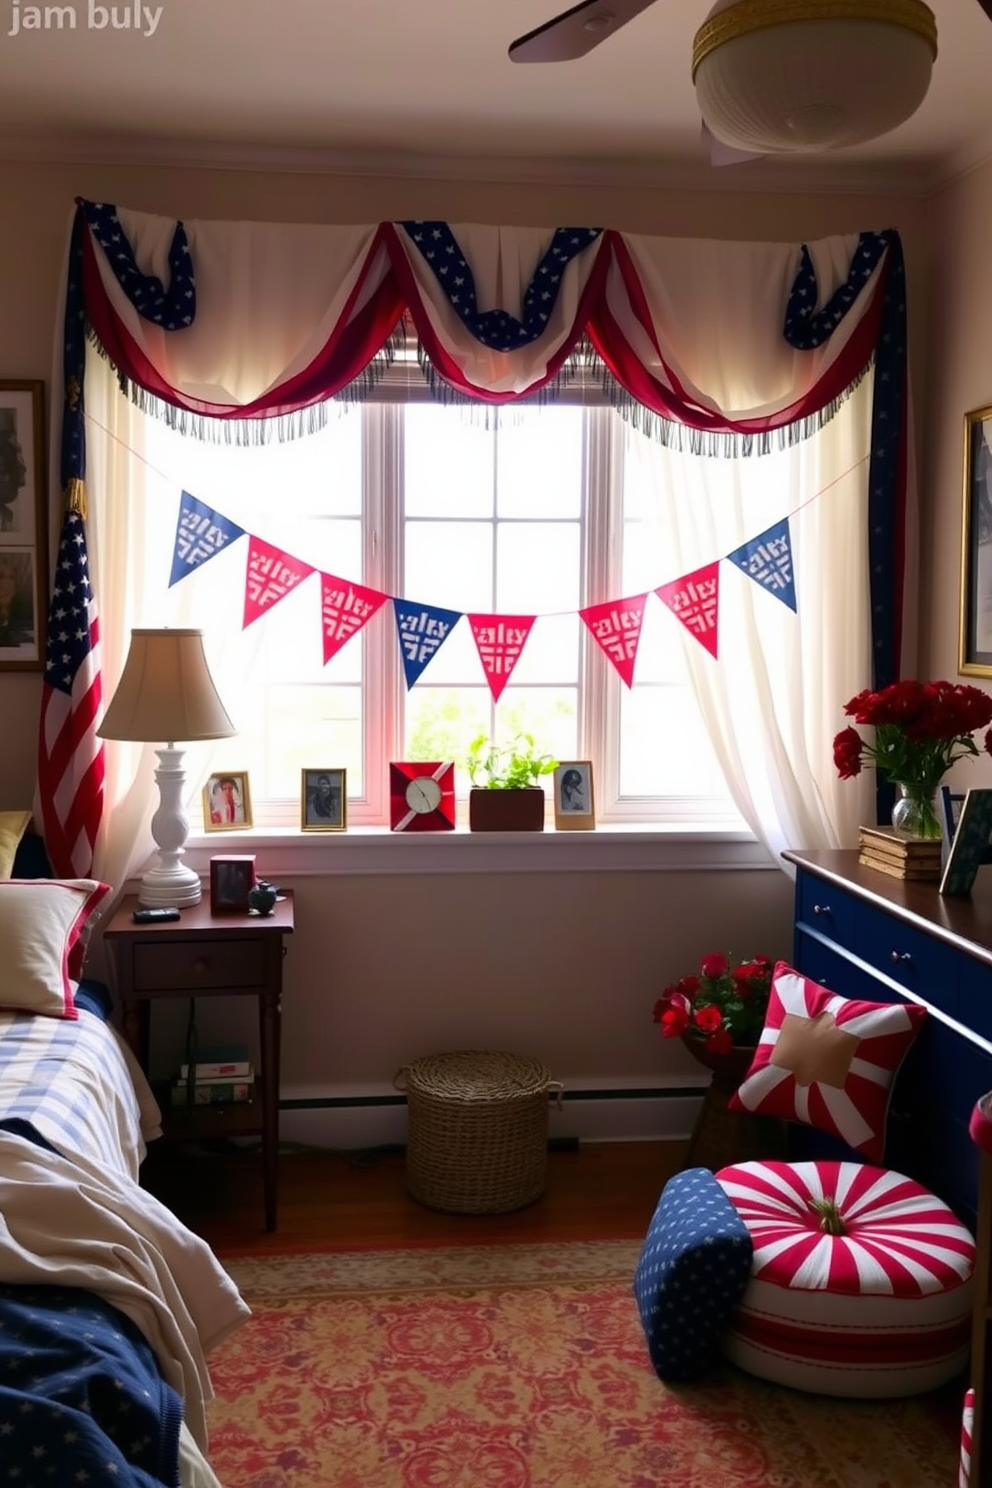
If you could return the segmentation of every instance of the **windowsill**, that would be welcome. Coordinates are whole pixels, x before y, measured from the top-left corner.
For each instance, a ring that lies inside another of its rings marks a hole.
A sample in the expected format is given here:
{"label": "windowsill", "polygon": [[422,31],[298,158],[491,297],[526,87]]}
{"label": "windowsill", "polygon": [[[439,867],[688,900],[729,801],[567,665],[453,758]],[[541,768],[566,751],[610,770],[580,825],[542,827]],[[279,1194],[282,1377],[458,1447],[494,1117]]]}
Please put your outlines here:
{"label": "windowsill", "polygon": [[259,871],[266,877],[425,873],[708,871],[781,868],[764,847],[746,832],[612,825],[585,832],[520,832],[480,833],[458,828],[452,832],[395,833],[386,828],[352,827],[345,832],[305,833],[277,828],[193,835],[186,842],[185,861],[204,877],[208,876],[210,856],[254,852],[259,855]]}

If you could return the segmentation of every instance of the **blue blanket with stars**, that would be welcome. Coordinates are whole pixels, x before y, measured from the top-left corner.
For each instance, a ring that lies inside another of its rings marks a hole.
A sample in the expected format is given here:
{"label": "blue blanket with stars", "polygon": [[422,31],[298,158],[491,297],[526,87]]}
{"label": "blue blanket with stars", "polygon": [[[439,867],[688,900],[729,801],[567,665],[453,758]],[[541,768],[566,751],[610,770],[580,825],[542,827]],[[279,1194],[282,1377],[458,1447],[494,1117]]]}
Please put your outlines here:
{"label": "blue blanket with stars", "polygon": [[0,1284],[0,1477],[23,1488],[113,1484],[115,1488],[177,1488],[180,1482],[179,1443],[182,1407],[178,1394],[162,1380],[153,1351],[135,1324],[107,1302],[89,1291],[67,1287]]}

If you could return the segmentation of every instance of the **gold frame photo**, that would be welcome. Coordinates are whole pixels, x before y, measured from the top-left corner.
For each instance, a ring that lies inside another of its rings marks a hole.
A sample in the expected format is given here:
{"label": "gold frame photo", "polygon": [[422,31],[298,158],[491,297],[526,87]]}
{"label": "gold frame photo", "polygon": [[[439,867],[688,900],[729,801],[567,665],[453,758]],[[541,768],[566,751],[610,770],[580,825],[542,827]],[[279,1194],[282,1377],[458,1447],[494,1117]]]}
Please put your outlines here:
{"label": "gold frame photo", "polygon": [[595,813],[593,767],[590,760],[559,762],[553,774],[553,800],[555,829],[560,831],[595,829]]}
{"label": "gold frame photo", "polygon": [[968,412],[964,419],[963,491],[958,672],[965,675],[992,677],[992,406]]}
{"label": "gold frame photo", "polygon": [[[346,770],[342,768],[304,768],[301,772],[301,808],[300,827],[302,831],[316,832],[345,831],[347,826],[347,799]],[[326,781],[326,789],[321,788]]]}
{"label": "gold frame photo", "polygon": [[236,770],[211,773],[202,790],[204,830],[210,832],[236,831],[248,829],[253,825],[248,771]]}
{"label": "gold frame photo", "polygon": [[0,671],[42,671],[45,666],[48,591],[46,442],[44,419],[44,383],[40,380],[18,381],[0,380]]}

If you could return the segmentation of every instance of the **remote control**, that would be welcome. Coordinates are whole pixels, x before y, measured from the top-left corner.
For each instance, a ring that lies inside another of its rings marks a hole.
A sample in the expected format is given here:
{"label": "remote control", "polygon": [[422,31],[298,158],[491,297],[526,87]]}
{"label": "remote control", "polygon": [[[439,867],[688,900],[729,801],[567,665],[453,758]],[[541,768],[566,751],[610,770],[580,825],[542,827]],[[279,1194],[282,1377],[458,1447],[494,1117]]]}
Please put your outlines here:
{"label": "remote control", "polygon": [[170,907],[151,907],[134,909],[132,919],[137,923],[156,923],[166,921],[174,921],[180,919],[180,912],[178,908]]}

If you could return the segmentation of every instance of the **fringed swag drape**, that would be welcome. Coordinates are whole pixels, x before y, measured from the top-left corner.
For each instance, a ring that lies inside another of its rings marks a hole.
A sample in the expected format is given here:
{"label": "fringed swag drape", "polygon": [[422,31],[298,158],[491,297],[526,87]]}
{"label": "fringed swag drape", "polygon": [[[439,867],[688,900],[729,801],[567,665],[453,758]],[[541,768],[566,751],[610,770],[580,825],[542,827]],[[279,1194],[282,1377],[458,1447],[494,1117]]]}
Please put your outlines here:
{"label": "fringed swag drape", "polygon": [[[326,402],[359,379],[373,383],[391,357],[394,333],[405,311],[415,324],[427,372],[441,394],[498,404],[553,391],[581,347],[590,342],[602,360],[611,399],[660,446],[727,457],[821,437],[827,453],[806,462],[811,482],[840,467],[857,444],[849,433],[830,451],[835,413],[848,405],[865,428],[867,453],[857,466],[860,564],[842,541],[828,545],[832,570],[817,591],[820,636],[836,635],[845,662],[815,678],[814,646],[786,651],[770,668],[757,627],[744,653],[754,681],[746,749],[736,749],[724,702],[704,670],[722,663],[702,654],[691,659],[697,694],[736,803],[755,833],[771,847],[837,845],[870,807],[860,787],[839,803],[825,783],[823,759],[843,697],[828,690],[834,682],[881,685],[901,674],[911,486],[902,247],[895,232],[865,232],[804,245],[651,238],[595,228],[526,229],[416,221],[343,227],[174,220],[80,200],[73,220],[66,279],[64,328],[53,380],[61,408],[61,497],[92,558],[94,595],[79,611],[88,624],[98,603],[103,625],[83,664],[49,651],[39,749],[39,811],[60,872],[94,870],[120,882],[149,852],[150,771],[122,749],[103,765],[93,673],[113,692],[131,625],[156,622],[122,575],[126,504],[136,472],[115,470],[113,419],[103,398],[100,421],[87,421],[87,339],[107,361],[135,404],[199,432],[244,440],[310,427]],[[801,725],[765,727],[766,701],[777,682],[802,696]],[[684,522],[669,515],[658,519],[675,554],[686,547]],[[659,511],[673,499],[673,481],[659,481]],[[805,793],[820,803],[813,814],[794,809]],[[843,612],[856,573],[853,617]],[[815,492],[796,488],[797,508]],[[811,749],[811,726],[826,731]]]}

